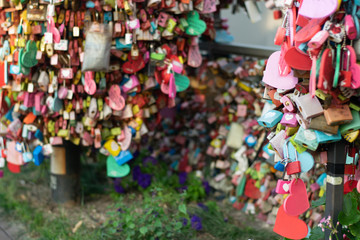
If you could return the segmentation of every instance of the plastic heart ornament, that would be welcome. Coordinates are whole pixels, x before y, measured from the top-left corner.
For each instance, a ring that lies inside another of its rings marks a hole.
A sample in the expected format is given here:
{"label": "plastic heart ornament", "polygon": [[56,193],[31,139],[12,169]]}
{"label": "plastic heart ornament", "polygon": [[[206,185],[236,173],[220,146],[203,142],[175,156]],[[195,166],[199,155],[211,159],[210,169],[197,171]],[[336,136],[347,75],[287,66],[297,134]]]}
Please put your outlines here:
{"label": "plastic heart ornament", "polygon": [[125,106],[125,101],[123,97],[121,95],[121,90],[119,86],[117,85],[112,85],[109,90],[109,106],[114,110],[118,111],[122,110]]}
{"label": "plastic heart ornament", "polygon": [[306,17],[311,18],[322,18],[327,17],[331,15],[337,10],[338,6],[338,0],[303,0],[302,4],[299,10],[299,14]]}
{"label": "plastic heart ornament", "polygon": [[262,80],[265,84],[269,85],[275,88],[281,89],[285,89],[285,90],[294,88],[297,83],[298,83],[298,79],[297,78],[293,76],[293,72],[292,71],[286,76],[281,76],[279,73],[279,63],[281,51],[277,51],[272,54],[268,60],[267,64],[266,69],[264,72],[264,76]]}
{"label": "plastic heart ornament", "polygon": [[279,208],[273,230],[276,233],[284,237],[291,239],[301,239],[305,238],[308,234],[308,227],[305,222],[299,219],[298,216],[291,216],[287,214],[286,213],[282,204]]}
{"label": "plastic heart ornament", "polygon": [[308,199],[306,188],[305,184],[302,179],[298,178],[299,179],[292,179],[289,189],[290,194],[285,200],[283,205],[286,213],[287,214],[291,216],[298,216],[305,212],[310,206]]}

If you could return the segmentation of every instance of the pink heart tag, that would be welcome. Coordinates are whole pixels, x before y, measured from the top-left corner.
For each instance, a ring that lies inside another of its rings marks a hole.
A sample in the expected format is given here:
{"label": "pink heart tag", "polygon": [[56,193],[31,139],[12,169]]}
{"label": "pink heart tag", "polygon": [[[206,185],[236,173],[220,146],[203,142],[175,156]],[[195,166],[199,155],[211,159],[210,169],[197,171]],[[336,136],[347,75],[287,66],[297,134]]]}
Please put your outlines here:
{"label": "pink heart tag", "polygon": [[284,89],[293,89],[298,82],[297,78],[293,76],[293,72],[292,71],[286,76],[281,76],[279,73],[279,63],[281,51],[277,51],[272,54],[268,60],[267,64],[266,69],[264,72],[264,76],[262,80],[265,83],[275,88]]}
{"label": "pink heart tag", "polygon": [[171,76],[169,82],[169,98],[175,98],[176,96],[176,88],[174,74],[171,74]]}
{"label": "pink heart tag", "polygon": [[299,14],[306,17],[311,18],[322,18],[327,17],[331,15],[337,10],[338,6],[338,0],[303,0],[302,4],[299,10]]}
{"label": "pink heart tag", "polygon": [[308,199],[306,188],[305,184],[302,179],[298,178],[299,179],[292,179],[289,190],[290,194],[285,200],[284,203],[284,209],[287,214],[291,216],[296,216],[300,215],[306,211],[310,206]]}
{"label": "pink heart tag", "polygon": [[85,72],[84,81],[84,89],[87,94],[91,95],[95,94],[96,90],[96,84],[94,78],[94,72]]}
{"label": "pink heart tag", "polygon": [[195,37],[193,39],[192,37],[192,42],[190,48],[189,46],[188,58],[188,62],[187,60],[188,65],[195,68],[200,67],[200,66],[202,62],[202,57],[200,53],[199,46]]}
{"label": "pink heart tag", "polygon": [[109,98],[109,106],[114,110],[118,111],[122,110],[125,106],[125,101],[123,97],[121,95],[121,90],[119,86],[117,85],[112,85],[109,90],[109,94],[108,92]]}

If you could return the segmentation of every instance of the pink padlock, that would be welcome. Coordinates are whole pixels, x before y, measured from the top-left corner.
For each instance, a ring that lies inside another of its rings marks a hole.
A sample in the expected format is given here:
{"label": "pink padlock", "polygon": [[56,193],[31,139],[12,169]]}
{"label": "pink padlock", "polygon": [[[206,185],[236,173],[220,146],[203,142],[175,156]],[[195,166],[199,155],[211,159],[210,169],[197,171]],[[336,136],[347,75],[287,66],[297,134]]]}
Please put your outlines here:
{"label": "pink padlock", "polygon": [[62,86],[62,88],[61,86],[58,92],[58,98],[61,99],[65,99],[67,97],[68,89],[66,87]]}
{"label": "pink padlock", "polygon": [[276,190],[275,188],[276,193],[281,194],[288,194],[289,192],[290,183],[291,181],[279,179],[277,183]]}
{"label": "pink padlock", "polygon": [[344,19],[345,33],[346,31],[347,38],[351,39],[349,40],[354,40],[356,38],[357,34],[357,29],[356,29],[352,15],[346,15]]}
{"label": "pink padlock", "polygon": [[41,108],[43,105],[41,103],[42,100],[44,95],[44,92],[39,92],[35,94],[35,111],[40,112],[41,112]]}
{"label": "pink padlock", "polygon": [[321,30],[312,37],[312,38],[308,43],[308,47],[311,48],[315,49],[321,47],[326,40],[328,39],[329,35],[328,31],[324,30]]}
{"label": "pink padlock", "polygon": [[137,76],[135,75],[131,75],[128,81],[122,86],[122,90],[126,93],[133,89],[139,85],[139,81]]}
{"label": "pink padlock", "polygon": [[285,110],[286,108],[288,112],[295,112],[296,110],[296,108],[295,108],[293,103],[289,97],[285,95],[286,96],[282,96],[280,100],[280,101],[284,106]]}
{"label": "pink padlock", "polygon": [[294,113],[284,113],[284,114],[280,122],[283,126],[292,127],[296,127],[298,124],[296,117],[296,114]]}

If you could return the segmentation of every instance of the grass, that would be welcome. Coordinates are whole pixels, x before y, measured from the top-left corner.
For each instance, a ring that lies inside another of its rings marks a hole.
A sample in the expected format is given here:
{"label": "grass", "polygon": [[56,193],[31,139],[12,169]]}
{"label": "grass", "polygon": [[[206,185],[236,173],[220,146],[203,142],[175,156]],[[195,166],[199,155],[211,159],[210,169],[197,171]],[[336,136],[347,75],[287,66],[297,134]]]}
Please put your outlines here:
{"label": "grass", "polygon": [[[49,240],[60,240],[64,239],[69,240],[121,239],[107,234],[106,230],[108,226],[104,225],[95,229],[91,229],[83,225],[74,233],[71,231],[79,219],[69,219],[63,212],[67,210],[59,207],[60,211],[56,215],[45,211],[46,207],[40,207],[34,208],[27,198],[25,193],[35,189],[39,186],[48,187],[48,180],[47,165],[41,167],[29,166],[24,167],[22,173],[16,175],[6,171],[4,178],[0,179],[0,209],[4,210],[8,218],[15,220],[26,226],[30,239]],[[187,205],[190,213],[198,215],[202,220],[203,229],[197,235],[197,239],[217,239],[228,240],[226,239],[246,240],[250,239],[261,240],[278,239],[275,234],[270,231],[255,229],[257,227],[242,227],[236,226],[236,221],[230,218],[226,221],[223,213],[217,206],[215,202],[208,202],[209,210],[205,211],[198,207],[194,207],[194,204]],[[171,201],[171,199],[181,197],[172,189],[164,189],[163,193],[170,193],[164,196],[164,201]],[[127,201],[129,208],[142,206],[142,200]],[[32,187],[28,189],[29,184],[24,184],[24,182],[30,183]],[[111,211],[116,211],[116,208],[112,208]]]}
{"label": "grass", "polygon": [[[4,210],[6,215],[7,219],[11,218],[20,222],[25,225],[28,231],[29,238],[42,240],[69,239],[73,240],[90,239],[101,239],[101,232],[87,229],[85,227],[81,227],[76,233],[72,233],[72,229],[76,223],[73,223],[74,220],[67,219],[63,214],[52,218],[47,216],[40,208],[33,208],[24,198],[23,192],[26,190],[20,181],[31,181],[35,184],[40,184],[39,182],[44,181],[42,175],[44,174],[43,169],[39,168],[36,169],[24,167],[24,172],[16,175],[6,171],[4,178],[0,179],[0,208]],[[36,176],[38,177],[33,179],[30,178]]]}

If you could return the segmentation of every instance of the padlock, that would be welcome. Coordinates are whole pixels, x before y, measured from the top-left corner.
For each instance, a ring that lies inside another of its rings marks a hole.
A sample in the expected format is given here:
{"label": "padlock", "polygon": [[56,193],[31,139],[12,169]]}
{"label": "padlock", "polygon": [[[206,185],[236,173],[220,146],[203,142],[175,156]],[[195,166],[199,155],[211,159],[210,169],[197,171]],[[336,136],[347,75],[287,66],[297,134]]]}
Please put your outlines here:
{"label": "padlock", "polygon": [[324,115],[320,115],[320,116],[314,118],[313,117],[309,123],[308,128],[311,129],[325,132],[331,134],[337,134],[339,127],[338,125],[332,126],[328,125]]}
{"label": "padlock", "polygon": [[284,130],[282,130],[277,134],[269,141],[272,147],[277,154],[282,158],[284,157],[283,148],[285,142],[286,134]]}
{"label": "padlock", "polygon": [[270,128],[276,125],[281,119],[283,115],[284,114],[280,112],[275,110],[270,110],[262,116],[257,120],[260,125],[264,127]]}
{"label": "padlock", "polygon": [[321,131],[317,131],[317,130],[315,131],[317,140],[319,143],[320,144],[335,142],[340,141],[341,139],[341,135],[339,130],[337,134],[329,134]]}
{"label": "padlock", "polygon": [[348,105],[340,105],[342,106],[331,107],[325,110],[324,109],[324,114],[327,124],[331,126],[338,125],[342,125],[348,123],[350,123],[353,119],[350,109]]}
{"label": "padlock", "polygon": [[284,113],[284,114],[280,122],[282,126],[283,125],[289,127],[296,127],[298,124],[296,117],[296,114],[294,113]]}
{"label": "padlock", "polygon": [[294,162],[289,162],[286,167],[286,171],[288,175],[297,174],[301,172],[301,168],[300,161],[292,161]]}
{"label": "padlock", "polygon": [[304,118],[306,120],[320,115],[323,113],[323,109],[321,105],[321,104],[317,98],[317,97],[312,98],[310,94],[305,94],[305,95],[297,97],[294,97],[294,100],[301,114]]}
{"label": "padlock", "polygon": [[301,126],[295,136],[294,141],[299,144],[306,148],[307,148],[315,152],[319,144],[318,140],[317,140],[315,131],[310,129],[303,129]]}
{"label": "padlock", "polygon": [[360,129],[360,117],[359,112],[352,110],[351,111],[351,112],[353,120],[351,122],[340,126],[340,129],[341,135],[349,134],[348,133],[356,131]]}
{"label": "padlock", "polygon": [[279,194],[288,194],[289,192],[290,182],[292,181],[280,179],[277,182],[277,183],[276,187],[275,192]]}
{"label": "padlock", "polygon": [[347,88],[351,87],[352,76],[352,72],[350,70],[350,64],[351,54],[350,50],[345,47],[345,48],[343,51],[342,64],[340,74],[340,86],[343,87],[347,87]]}

